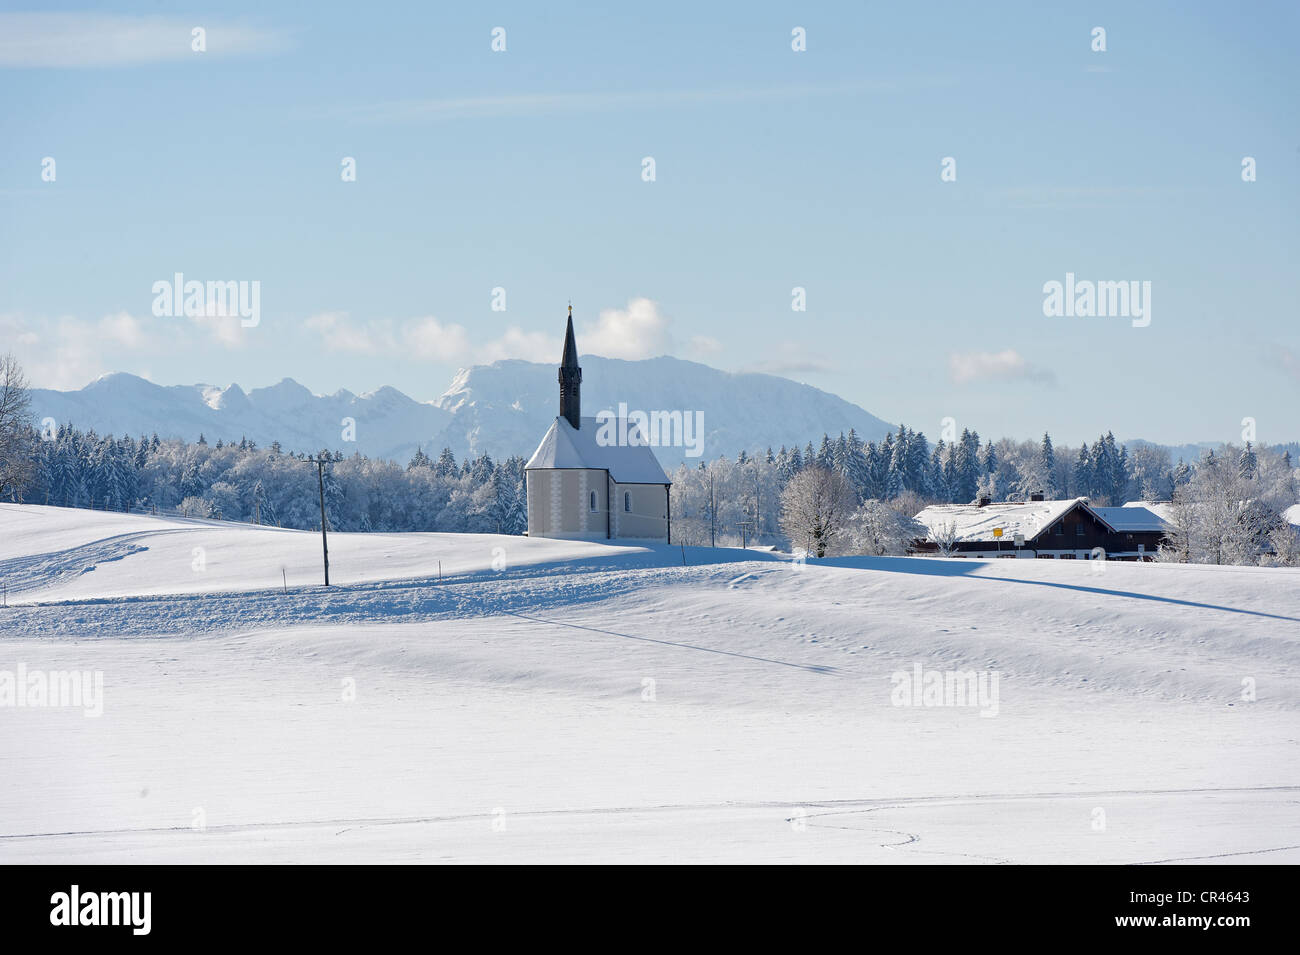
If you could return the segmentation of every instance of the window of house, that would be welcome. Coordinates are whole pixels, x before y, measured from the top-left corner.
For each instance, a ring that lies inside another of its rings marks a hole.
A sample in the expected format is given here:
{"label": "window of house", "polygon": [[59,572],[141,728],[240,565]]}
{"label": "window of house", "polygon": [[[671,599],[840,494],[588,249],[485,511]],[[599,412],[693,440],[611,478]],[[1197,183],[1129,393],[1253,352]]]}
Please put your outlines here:
{"label": "window of house", "polygon": [[625,491],[624,496],[624,511],[630,513],[631,511],[631,501],[630,492]]}
{"label": "window of house", "polygon": [[1081,522],[1076,525],[1076,536],[1084,536],[1086,532],[1085,525]]}
{"label": "window of house", "polygon": [[589,500],[590,498],[590,510],[595,513],[598,509],[598,500],[596,491],[592,490],[590,493]]}
{"label": "window of house", "polygon": [[1063,529],[1062,524],[1058,522],[1053,529],[1053,534],[1056,536],[1063,536]]}

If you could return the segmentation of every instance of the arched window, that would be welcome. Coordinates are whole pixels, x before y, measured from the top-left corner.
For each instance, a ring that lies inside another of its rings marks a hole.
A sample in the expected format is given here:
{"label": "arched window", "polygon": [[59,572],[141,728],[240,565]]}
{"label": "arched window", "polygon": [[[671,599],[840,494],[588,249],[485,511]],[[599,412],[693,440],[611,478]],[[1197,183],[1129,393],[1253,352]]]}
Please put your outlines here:
{"label": "arched window", "polygon": [[598,510],[598,499],[596,490],[592,490],[589,497],[590,503],[590,511],[595,512]]}
{"label": "arched window", "polygon": [[624,496],[624,511],[630,513],[631,511],[631,499],[629,491],[625,491]]}

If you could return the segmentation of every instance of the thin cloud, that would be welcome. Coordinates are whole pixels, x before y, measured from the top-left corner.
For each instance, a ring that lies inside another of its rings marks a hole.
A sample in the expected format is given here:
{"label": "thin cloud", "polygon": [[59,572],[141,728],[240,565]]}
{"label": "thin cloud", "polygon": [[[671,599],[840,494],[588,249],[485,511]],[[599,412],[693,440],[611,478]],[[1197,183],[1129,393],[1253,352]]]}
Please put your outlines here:
{"label": "thin cloud", "polygon": [[1267,352],[1267,357],[1282,373],[1296,382],[1300,384],[1300,357],[1288,347],[1281,345],[1275,345]]}
{"label": "thin cloud", "polygon": [[1081,209],[1120,206],[1130,206],[1134,204],[1159,198],[1163,190],[1152,187],[1139,186],[1131,187],[1089,187],[1031,185],[986,191],[985,195],[991,203],[1019,209]]}
{"label": "thin cloud", "polygon": [[[396,322],[386,319],[359,321],[343,311],[326,311],[303,320],[302,328],[318,337],[322,346],[329,351],[351,354],[440,361],[459,365],[486,364],[505,359],[545,360],[558,359],[562,343],[558,332],[534,332],[510,325],[496,337],[484,342],[473,343],[465,326],[428,316]],[[674,353],[675,341],[670,329],[671,320],[662,314],[657,303],[644,297],[631,299],[624,309],[603,309],[596,320],[578,329],[578,340],[582,353],[632,360]],[[708,336],[695,336],[688,342],[688,350],[698,354],[714,353],[723,346]]]}
{"label": "thin cloud", "polygon": [[837,370],[833,362],[809,353],[800,343],[787,341],[777,344],[773,351],[779,357],[757,361],[740,368],[739,373],[754,373],[784,376],[795,374],[811,374],[832,373]]}
{"label": "thin cloud", "polygon": [[1000,352],[977,352],[951,353],[948,358],[950,379],[957,385],[988,381],[1021,381],[1054,386],[1056,382],[1055,374],[1051,370],[1030,363],[1014,349],[1007,349]]}
{"label": "thin cloud", "polygon": [[[122,67],[203,57],[219,57],[274,52],[288,44],[284,35],[245,24],[216,22],[199,15],[187,18],[73,13],[0,13],[0,67],[20,69]],[[206,50],[200,53],[192,50],[192,29],[204,28]]]}
{"label": "thin cloud", "polygon": [[[700,90],[667,90],[653,91],[537,93],[396,100],[345,107],[337,111],[347,118],[365,122],[427,122],[468,118],[489,118],[516,115],[536,115],[560,112],[593,112],[615,110],[648,109],[676,106],[765,102],[896,91],[902,86],[892,80],[843,84],[757,88],[719,88]],[[940,79],[923,79],[910,84],[941,85],[950,81]]]}
{"label": "thin cloud", "polygon": [[723,351],[723,345],[719,340],[713,337],[704,335],[694,335],[688,342],[688,350],[695,355],[703,357],[713,356]]}
{"label": "thin cloud", "polygon": [[481,344],[472,344],[466,326],[428,316],[397,322],[386,319],[356,321],[343,311],[330,311],[311,316],[302,323],[303,329],[317,335],[328,351],[350,354],[437,361],[455,364],[479,364],[512,358],[534,359],[540,353],[559,351],[556,336],[526,332],[512,325],[497,338]]}

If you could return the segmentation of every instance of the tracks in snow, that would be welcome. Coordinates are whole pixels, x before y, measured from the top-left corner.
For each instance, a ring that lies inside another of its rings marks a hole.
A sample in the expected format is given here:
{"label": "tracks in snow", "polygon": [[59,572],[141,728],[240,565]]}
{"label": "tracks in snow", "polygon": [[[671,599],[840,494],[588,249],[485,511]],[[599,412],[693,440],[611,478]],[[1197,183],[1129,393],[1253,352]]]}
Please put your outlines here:
{"label": "tracks in snow", "polygon": [[[959,806],[987,806],[999,803],[1034,803],[1125,798],[1175,799],[1203,796],[1260,796],[1300,792],[1300,786],[1272,786],[1176,789],[1128,789],[1067,792],[999,793],[864,799],[808,800],[802,804],[825,812],[805,812],[809,827],[864,834],[872,846],[1007,865],[1015,860],[1006,857],[941,849],[919,849],[923,833],[877,826],[839,826],[816,821],[833,817],[848,817],[894,809],[923,809]],[[711,816],[710,825],[726,825],[727,818],[767,810],[784,810],[773,818],[773,825],[786,825],[795,818],[787,813],[798,801],[762,800],[561,809],[511,810],[511,818],[541,820],[591,818],[598,824],[623,817],[680,813],[698,813]],[[208,826],[203,833],[232,835],[321,828],[336,828],[335,836],[365,828],[441,825],[484,822],[493,819],[491,811],[400,817],[356,817],[280,821]],[[75,838],[190,835],[195,831],[187,826],[78,830],[0,835],[0,844]],[[1255,849],[1145,861],[1133,861],[1128,864],[1157,864],[1262,855],[1300,849],[1300,845],[1285,845]],[[898,838],[875,842],[880,834]]]}

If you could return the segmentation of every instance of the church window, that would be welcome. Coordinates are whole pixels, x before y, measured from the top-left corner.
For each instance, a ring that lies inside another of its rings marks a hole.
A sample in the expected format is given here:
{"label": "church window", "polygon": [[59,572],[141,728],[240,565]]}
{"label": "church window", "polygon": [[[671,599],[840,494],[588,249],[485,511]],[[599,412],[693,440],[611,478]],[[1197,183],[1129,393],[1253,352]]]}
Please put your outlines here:
{"label": "church window", "polygon": [[625,491],[624,496],[624,508],[625,512],[631,512],[631,501],[630,492]]}
{"label": "church window", "polygon": [[592,490],[589,495],[590,507],[590,511],[595,512],[598,510],[598,500],[596,491]]}

